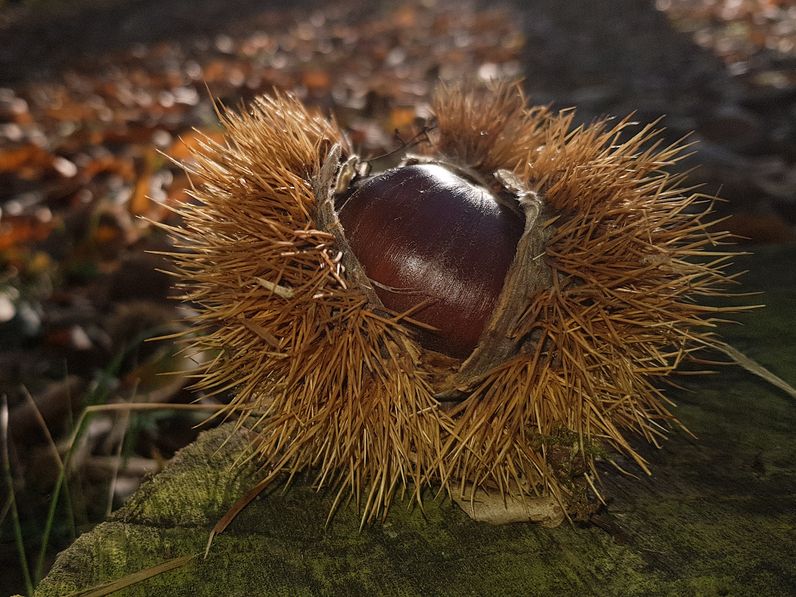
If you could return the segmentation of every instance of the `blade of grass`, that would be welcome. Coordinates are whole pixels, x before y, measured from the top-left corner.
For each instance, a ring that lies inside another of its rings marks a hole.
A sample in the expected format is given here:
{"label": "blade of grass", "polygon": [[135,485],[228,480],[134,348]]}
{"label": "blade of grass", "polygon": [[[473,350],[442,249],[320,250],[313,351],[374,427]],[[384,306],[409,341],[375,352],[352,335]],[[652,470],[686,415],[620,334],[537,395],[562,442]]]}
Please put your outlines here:
{"label": "blade of grass", "polygon": [[59,469],[63,469],[63,463],[54,440],[36,402],[26,387],[23,386],[22,389],[25,399],[31,408],[37,423],[41,429],[54,460]]}
{"label": "blade of grass", "polygon": [[87,420],[95,413],[130,410],[135,411],[160,410],[196,410],[215,411],[222,409],[224,405],[192,404],[148,403],[117,403],[87,406],[82,412],[69,439],[67,450],[63,460],[64,466],[56,480],[43,532],[41,545],[36,563],[34,577],[37,582],[41,579],[51,532],[53,527],[57,505],[62,487],[67,474],[73,451]]}
{"label": "blade of grass", "polygon": [[[105,514],[106,519],[111,513],[113,506],[113,499],[117,480],[126,436],[130,420],[130,411],[127,410],[122,413],[122,422],[119,422],[123,429],[122,435],[119,439],[115,452],[115,461],[108,490],[108,497]],[[131,393],[131,400],[136,395],[138,383],[136,381]]]}
{"label": "blade of grass", "polygon": [[0,448],[3,473],[9,496],[14,534],[27,594],[33,595],[33,584],[29,569],[16,501],[8,449],[8,426],[9,414],[7,396],[3,395],[0,407]]}
{"label": "blade of grass", "polygon": [[3,506],[0,510],[0,527],[5,521],[6,517],[10,511],[11,507],[12,501],[11,495],[9,494],[6,499]]}
{"label": "blade of grass", "polygon": [[102,597],[131,586],[152,577],[180,567],[185,565],[197,557],[198,553],[193,555],[178,557],[159,564],[125,576],[117,580],[86,590],[70,594],[69,597]]}
{"label": "blade of grass", "polygon": [[[81,482],[76,483],[76,490],[74,495],[70,488],[70,479],[65,477],[64,485],[65,491],[64,491],[66,506],[67,510],[71,513],[71,528],[70,528],[72,540],[76,539],[78,534],[75,514],[74,501],[78,500],[82,503],[85,503]],[[67,391],[68,399],[68,424],[67,429],[74,429],[75,414],[73,408],[74,403],[72,402],[71,389]],[[64,360],[64,375],[67,379],[69,375],[68,363]]]}
{"label": "blade of grass", "polygon": [[207,559],[211,547],[215,536],[223,532],[231,523],[243,509],[265,490],[272,480],[272,476],[269,475],[258,483],[243,496],[237,500],[214,526],[209,535],[204,554],[204,558]]}
{"label": "blade of grass", "polygon": [[[64,464],[59,452],[56,444],[50,432],[46,422],[36,402],[30,393],[27,388],[23,387],[23,391],[26,400],[31,407],[35,417],[46,439],[53,456],[53,459],[57,466],[60,474],[64,468]],[[72,504],[71,496],[68,486],[68,479],[65,479],[65,486],[66,484],[64,495],[67,514],[71,525],[72,539],[76,538],[77,533]]]}
{"label": "blade of grass", "polygon": [[784,380],[777,376],[766,368],[730,345],[721,341],[715,345],[717,349],[723,352],[733,360],[738,365],[750,373],[759,377],[765,381],[781,390],[792,397],[796,399],[796,389]]}

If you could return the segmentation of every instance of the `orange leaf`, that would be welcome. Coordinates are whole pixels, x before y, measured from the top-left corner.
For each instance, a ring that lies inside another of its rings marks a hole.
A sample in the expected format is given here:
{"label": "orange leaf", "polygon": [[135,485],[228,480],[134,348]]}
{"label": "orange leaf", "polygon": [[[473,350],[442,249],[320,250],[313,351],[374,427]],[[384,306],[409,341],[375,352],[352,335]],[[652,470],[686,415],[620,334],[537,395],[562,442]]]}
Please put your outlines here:
{"label": "orange leaf", "polygon": [[316,69],[305,71],[302,75],[302,83],[306,86],[308,90],[315,92],[323,92],[329,90],[331,83],[331,79],[328,73],[323,70]]}
{"label": "orange leaf", "polygon": [[93,160],[85,167],[84,174],[85,178],[89,180],[101,173],[107,172],[111,172],[119,175],[126,181],[132,180],[135,176],[134,169],[131,164],[132,160],[119,158],[111,155],[107,155]]}
{"label": "orange leaf", "polygon": [[50,165],[52,161],[52,156],[45,150],[34,144],[29,144],[5,150],[0,150],[0,172],[13,172],[19,170],[24,166],[31,167],[45,167]]}
{"label": "orange leaf", "polygon": [[122,231],[117,227],[106,224],[100,224],[96,229],[93,236],[93,240],[100,245],[106,245],[118,240]]}
{"label": "orange leaf", "polygon": [[151,181],[157,155],[154,149],[150,149],[146,153],[144,157],[142,170],[139,174],[130,202],[129,207],[130,213],[134,215],[145,215],[148,211],[150,204],[149,194],[151,186]]}
{"label": "orange leaf", "polygon": [[49,235],[52,229],[52,224],[49,222],[44,222],[33,216],[23,215],[25,216],[4,216],[0,222],[0,250],[4,251],[19,245],[44,240]]}
{"label": "orange leaf", "polygon": [[414,108],[410,107],[396,107],[391,110],[389,120],[391,129],[400,129],[408,127],[412,125],[416,116]]}

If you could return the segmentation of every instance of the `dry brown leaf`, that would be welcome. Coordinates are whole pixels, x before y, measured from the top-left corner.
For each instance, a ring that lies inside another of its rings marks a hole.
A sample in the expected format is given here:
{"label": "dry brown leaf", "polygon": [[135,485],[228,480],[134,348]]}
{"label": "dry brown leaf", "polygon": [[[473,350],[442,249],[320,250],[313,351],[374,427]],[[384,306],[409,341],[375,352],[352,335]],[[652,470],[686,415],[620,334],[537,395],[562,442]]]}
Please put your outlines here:
{"label": "dry brown leaf", "polygon": [[0,172],[15,172],[24,166],[38,168],[44,168],[50,166],[53,158],[46,150],[34,144],[28,144],[8,149],[0,150]]}
{"label": "dry brown leaf", "polygon": [[559,503],[551,496],[538,497],[532,496],[519,497],[506,495],[502,496],[498,493],[488,493],[482,490],[477,491],[471,498],[471,490],[461,494],[455,493],[452,498],[457,505],[473,520],[497,525],[515,522],[535,522],[550,528],[559,526],[565,518],[565,514]]}
{"label": "dry brown leaf", "polygon": [[53,228],[52,221],[44,222],[34,216],[23,215],[21,216],[4,216],[0,224],[0,251],[4,251],[25,244],[41,241],[48,237]]}

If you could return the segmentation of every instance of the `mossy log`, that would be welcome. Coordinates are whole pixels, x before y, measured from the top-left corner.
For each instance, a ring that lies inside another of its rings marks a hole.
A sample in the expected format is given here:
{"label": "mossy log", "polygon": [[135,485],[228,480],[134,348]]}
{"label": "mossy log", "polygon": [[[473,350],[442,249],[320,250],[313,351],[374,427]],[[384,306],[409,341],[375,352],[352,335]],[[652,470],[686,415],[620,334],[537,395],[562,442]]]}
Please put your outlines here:
{"label": "mossy log", "polygon": [[[465,594],[550,595],[796,595],[796,441],[796,404],[790,397],[737,369],[727,367],[717,375],[683,378],[686,389],[673,392],[678,415],[697,439],[676,431],[660,450],[644,450],[654,475],[634,479],[606,466],[601,479],[608,506],[589,526],[564,524],[554,530],[530,524],[489,525],[472,521],[450,500],[428,496],[422,508],[397,502],[385,521],[361,528],[355,507],[344,507],[326,524],[332,496],[316,492],[298,480],[285,493],[278,488],[256,499],[213,544],[207,560],[202,557],[210,528],[256,480],[254,467],[235,469],[231,466],[241,448],[241,436],[229,437],[229,426],[204,433],[196,443],[184,449],[164,471],[142,486],[123,508],[63,552],[35,594],[40,596],[69,595],[181,556],[198,555],[189,562],[126,589],[129,595],[456,595]],[[732,344],[792,383],[796,377],[796,327],[793,312],[796,301],[796,249],[778,250],[743,259],[751,272],[744,286],[767,290],[761,300],[768,308],[743,316],[744,326],[728,326],[723,332]]]}

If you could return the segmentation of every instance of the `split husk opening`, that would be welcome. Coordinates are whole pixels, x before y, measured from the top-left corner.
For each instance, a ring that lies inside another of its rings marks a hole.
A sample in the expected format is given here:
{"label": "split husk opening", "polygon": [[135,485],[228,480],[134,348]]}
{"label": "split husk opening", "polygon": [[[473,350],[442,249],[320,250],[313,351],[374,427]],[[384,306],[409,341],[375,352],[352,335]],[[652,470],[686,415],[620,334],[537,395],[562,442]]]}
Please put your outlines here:
{"label": "split husk opening", "polygon": [[[523,343],[532,342],[527,338],[517,338],[516,331],[518,322],[532,298],[552,285],[552,273],[544,258],[544,246],[549,234],[543,213],[544,203],[540,194],[529,189],[509,170],[499,170],[492,175],[502,193],[510,195],[511,208],[523,217],[524,231],[517,244],[515,256],[507,273],[499,300],[474,350],[437,389],[436,396],[440,402],[459,401],[466,398],[468,391],[515,354]],[[341,261],[346,278],[366,294],[370,310],[400,317],[399,313],[389,313],[376,293],[372,282],[349,245],[335,207],[337,195],[347,192],[361,164],[357,156],[343,157],[341,145],[335,144],[330,150],[321,168],[316,185],[316,209],[315,218],[319,228],[334,235],[335,244],[341,253]],[[419,163],[443,165],[479,182],[480,177],[463,168],[423,156],[409,156],[401,162],[401,166]],[[411,328],[412,316],[403,318]]]}

